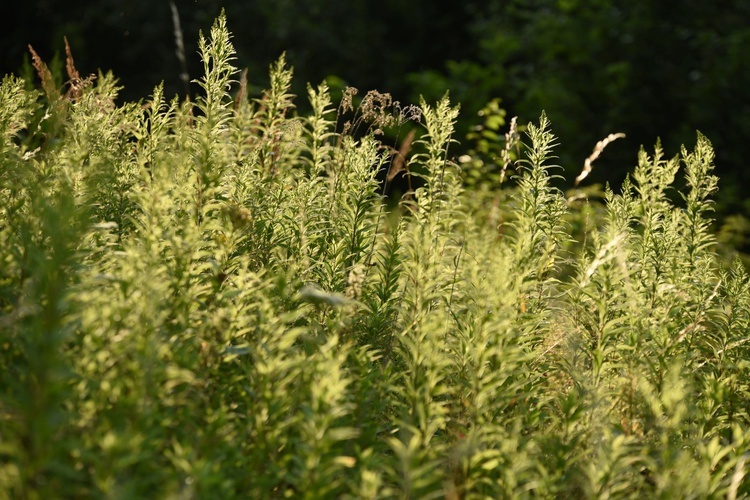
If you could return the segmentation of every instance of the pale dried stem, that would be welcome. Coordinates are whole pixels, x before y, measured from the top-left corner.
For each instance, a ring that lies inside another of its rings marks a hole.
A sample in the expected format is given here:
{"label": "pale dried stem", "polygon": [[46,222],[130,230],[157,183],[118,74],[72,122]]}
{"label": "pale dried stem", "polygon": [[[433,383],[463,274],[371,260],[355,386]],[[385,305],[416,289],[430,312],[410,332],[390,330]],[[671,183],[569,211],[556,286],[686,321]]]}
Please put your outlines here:
{"label": "pale dried stem", "polygon": [[575,185],[577,185],[588,176],[592,169],[592,164],[601,154],[607,145],[617,139],[626,137],[624,133],[617,133],[608,135],[606,138],[598,142],[597,143],[592,153],[585,161],[584,166],[582,171],[575,180]]}

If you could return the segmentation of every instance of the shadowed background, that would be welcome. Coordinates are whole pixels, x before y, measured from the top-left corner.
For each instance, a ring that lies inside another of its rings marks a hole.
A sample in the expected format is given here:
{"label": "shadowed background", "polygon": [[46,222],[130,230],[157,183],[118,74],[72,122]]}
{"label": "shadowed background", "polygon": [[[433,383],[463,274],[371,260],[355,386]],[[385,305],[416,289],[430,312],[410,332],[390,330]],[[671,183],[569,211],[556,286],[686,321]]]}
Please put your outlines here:
{"label": "shadowed background", "polygon": [[[717,173],[721,176],[719,206],[722,213],[750,213],[750,203],[743,190],[750,178],[744,159],[750,157],[750,86],[750,2],[739,0],[654,2],[649,0],[538,0],[434,1],[269,0],[216,2],[199,0],[175,2],[181,23],[190,78],[198,78],[202,72],[197,53],[198,30],[207,31],[223,6],[226,10],[240,68],[248,68],[251,92],[257,93],[266,86],[268,65],[285,51],[296,72],[295,91],[302,93],[306,82],[317,83],[326,78],[335,91],[346,85],[389,92],[402,102],[415,102],[420,94],[433,101],[450,89],[452,99],[463,106],[456,139],[469,148],[465,135],[471,126],[481,122],[476,113],[492,98],[502,98],[501,106],[523,123],[536,119],[544,108],[562,145],[557,150],[568,179],[573,179],[596,142],[612,132],[624,132],[628,137],[609,146],[585,183],[620,182],[635,163],[640,144],[650,151],[659,136],[669,157],[679,153],[679,144],[695,145],[695,129],[707,135],[717,150]],[[17,3],[14,15],[3,17],[2,71],[30,75],[27,44],[31,43],[44,60],[62,62],[63,36],[67,36],[81,74],[111,69],[123,84],[122,99],[145,99],[162,79],[168,95],[186,93],[176,52],[173,18],[169,1],[79,1],[36,0]]]}

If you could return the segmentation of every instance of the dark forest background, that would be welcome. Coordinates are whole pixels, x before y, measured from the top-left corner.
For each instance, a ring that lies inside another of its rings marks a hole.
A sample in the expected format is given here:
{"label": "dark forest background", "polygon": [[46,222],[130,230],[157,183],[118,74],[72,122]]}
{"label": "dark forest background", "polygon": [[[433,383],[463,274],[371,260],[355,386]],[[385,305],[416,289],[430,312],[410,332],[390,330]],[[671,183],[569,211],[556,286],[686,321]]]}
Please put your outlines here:
{"label": "dark forest background", "polygon": [[[746,0],[674,0],[666,3],[649,0],[467,0],[460,2],[440,0],[391,0],[369,1],[337,0],[283,0],[225,1],[193,0],[175,2],[181,23],[190,78],[197,78],[202,71],[197,55],[198,30],[206,32],[224,7],[241,68],[247,68],[253,93],[266,87],[267,67],[285,51],[294,68],[297,94],[303,93],[305,82],[317,83],[326,79],[335,91],[347,85],[389,92],[400,102],[416,102],[421,94],[430,102],[448,91],[463,106],[457,139],[468,149],[467,131],[482,120],[476,113],[496,97],[509,116],[518,115],[520,124],[536,120],[545,109],[562,144],[557,150],[569,180],[573,178],[598,140],[613,132],[624,132],[628,137],[609,146],[586,183],[619,183],[635,164],[640,145],[650,151],[659,137],[668,157],[677,154],[681,143],[692,147],[698,129],[712,141],[717,153],[717,172],[720,177],[719,214],[750,213],[750,198],[743,192],[750,179],[750,72],[750,3]],[[112,70],[125,88],[120,94],[125,101],[145,98],[162,79],[168,94],[186,94],[176,50],[172,10],[167,0],[131,1],[34,0],[15,3],[14,13],[3,15],[2,73],[29,73],[28,43],[47,61],[64,57],[63,35],[68,37],[80,73]],[[741,226],[746,219],[735,218],[733,224]]]}

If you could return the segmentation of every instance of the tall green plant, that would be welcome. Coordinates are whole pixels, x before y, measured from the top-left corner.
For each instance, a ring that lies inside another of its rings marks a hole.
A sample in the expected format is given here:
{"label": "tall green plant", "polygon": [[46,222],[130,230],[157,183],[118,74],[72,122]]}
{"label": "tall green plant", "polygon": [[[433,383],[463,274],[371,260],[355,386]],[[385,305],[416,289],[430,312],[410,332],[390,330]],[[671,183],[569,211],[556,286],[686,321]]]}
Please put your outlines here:
{"label": "tall green plant", "polygon": [[[167,100],[160,85],[146,103],[115,105],[116,85],[111,75],[81,81],[70,60],[68,93],[57,89],[38,59],[48,101],[9,77],[0,86],[0,490],[14,497],[344,497],[507,498],[531,496],[746,497],[746,456],[750,449],[747,374],[750,279],[740,263],[722,268],[710,232],[711,198],[716,188],[711,144],[700,135],[694,149],[670,160],[641,152],[635,172],[618,191],[606,189],[601,210],[585,210],[555,187],[554,139],[546,116],[526,128],[525,160],[494,167],[513,169],[515,184],[501,190],[465,191],[450,149],[458,109],[447,98],[406,111],[386,94],[368,92],[348,125],[340,129],[327,86],[309,87],[310,115],[297,113],[290,90],[292,71],[281,57],[270,69],[270,90],[251,100],[243,76],[235,86],[231,39],[223,15],[200,44],[205,70],[196,102]],[[389,209],[379,178],[389,170],[420,176],[418,187]],[[382,128],[403,125],[406,118],[415,120],[414,156],[384,143]],[[687,186],[679,204],[672,185],[682,164]],[[567,221],[584,219],[577,242]]]}

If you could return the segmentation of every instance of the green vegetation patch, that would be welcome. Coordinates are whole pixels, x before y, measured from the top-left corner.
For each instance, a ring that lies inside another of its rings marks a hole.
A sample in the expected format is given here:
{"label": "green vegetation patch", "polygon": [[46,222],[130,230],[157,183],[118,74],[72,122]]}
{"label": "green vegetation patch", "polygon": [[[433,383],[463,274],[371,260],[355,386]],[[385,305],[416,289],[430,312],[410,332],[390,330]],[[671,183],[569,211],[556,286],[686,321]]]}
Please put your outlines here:
{"label": "green vegetation patch", "polygon": [[[52,87],[43,61],[34,60],[47,95],[26,88],[22,80],[6,76],[0,88],[0,491],[12,498],[233,498],[302,497],[307,498],[738,497],[750,494],[745,476],[750,439],[749,384],[750,279],[741,264],[721,265],[709,228],[712,195],[716,189],[711,144],[700,134],[695,148],[671,160],[641,151],[636,169],[618,194],[607,188],[602,205],[583,203],[553,187],[555,138],[544,114],[494,168],[513,179],[501,191],[482,185],[464,192],[467,176],[448,152],[458,111],[447,99],[405,108],[372,91],[357,102],[351,90],[336,109],[325,85],[307,89],[312,113],[297,115],[289,90],[292,74],[282,58],[271,69],[270,89],[251,100],[234,67],[230,36],[223,16],[199,43],[206,72],[196,102],[166,100],[158,87],[148,101],[115,106],[117,87],[111,74],[82,79],[68,55],[69,86],[64,94]],[[384,181],[406,178],[411,188],[395,208],[384,201]],[[382,141],[384,127],[410,143],[396,151]],[[687,186],[678,205],[670,188],[679,174]]]}

